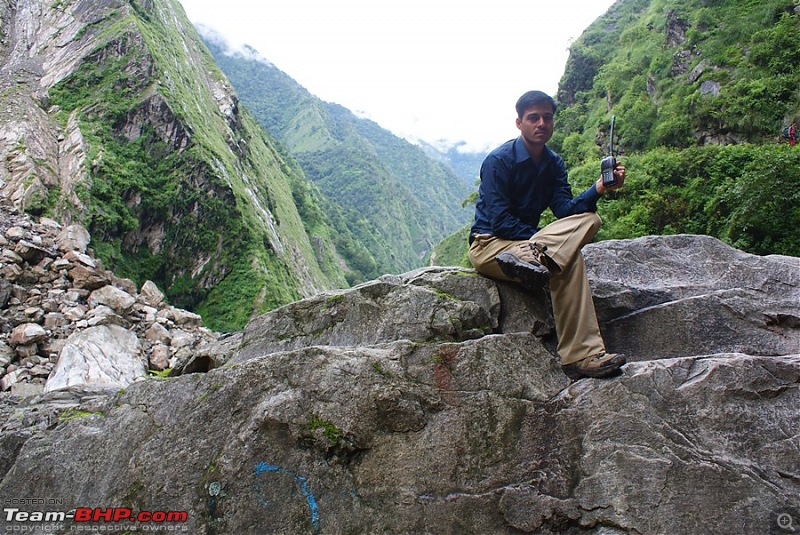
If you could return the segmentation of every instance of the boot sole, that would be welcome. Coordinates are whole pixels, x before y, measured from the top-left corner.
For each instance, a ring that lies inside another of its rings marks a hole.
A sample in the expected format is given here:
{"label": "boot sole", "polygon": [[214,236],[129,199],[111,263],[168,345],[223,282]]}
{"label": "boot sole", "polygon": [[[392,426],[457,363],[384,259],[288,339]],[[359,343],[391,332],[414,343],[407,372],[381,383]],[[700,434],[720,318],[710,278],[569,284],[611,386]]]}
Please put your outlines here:
{"label": "boot sole", "polygon": [[621,374],[621,368],[626,362],[625,358],[620,360],[613,360],[609,362],[609,364],[602,367],[589,370],[582,370],[575,368],[571,368],[566,366],[562,366],[562,369],[567,377],[573,380],[577,380],[583,378],[605,378],[615,376]]}
{"label": "boot sole", "polygon": [[533,290],[537,290],[545,287],[548,283],[550,279],[550,272],[543,266],[539,266],[539,270],[533,265],[520,260],[514,255],[510,253],[502,253],[495,258],[498,265],[504,274],[511,279],[515,280],[528,289]]}

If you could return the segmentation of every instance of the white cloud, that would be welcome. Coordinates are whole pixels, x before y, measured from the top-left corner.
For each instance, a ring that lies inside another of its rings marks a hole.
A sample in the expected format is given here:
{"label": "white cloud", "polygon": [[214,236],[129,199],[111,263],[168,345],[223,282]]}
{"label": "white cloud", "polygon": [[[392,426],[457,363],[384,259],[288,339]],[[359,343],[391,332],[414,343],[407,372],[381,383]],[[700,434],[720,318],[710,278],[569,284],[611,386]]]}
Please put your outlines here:
{"label": "white cloud", "polygon": [[540,89],[554,95],[568,56],[568,45],[594,20],[606,12],[614,0],[497,0],[483,2],[458,0],[272,0],[263,4],[245,0],[180,0],[192,22],[213,27],[236,46],[247,44],[322,100],[338,103],[371,119],[395,133],[432,142],[463,140],[471,148],[486,149],[516,136],[514,104],[519,95],[530,89]]}

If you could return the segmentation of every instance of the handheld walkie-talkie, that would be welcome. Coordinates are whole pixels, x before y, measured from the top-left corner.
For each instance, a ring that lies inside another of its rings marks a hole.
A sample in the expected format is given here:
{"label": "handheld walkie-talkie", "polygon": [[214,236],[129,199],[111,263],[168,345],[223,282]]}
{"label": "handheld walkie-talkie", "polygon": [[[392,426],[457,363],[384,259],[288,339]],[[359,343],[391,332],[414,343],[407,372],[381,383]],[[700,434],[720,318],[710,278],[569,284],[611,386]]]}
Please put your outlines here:
{"label": "handheld walkie-talkie", "polygon": [[609,136],[609,155],[601,160],[601,176],[603,185],[607,187],[617,185],[617,180],[614,174],[617,163],[614,154],[614,136],[615,116],[611,116],[611,124]]}

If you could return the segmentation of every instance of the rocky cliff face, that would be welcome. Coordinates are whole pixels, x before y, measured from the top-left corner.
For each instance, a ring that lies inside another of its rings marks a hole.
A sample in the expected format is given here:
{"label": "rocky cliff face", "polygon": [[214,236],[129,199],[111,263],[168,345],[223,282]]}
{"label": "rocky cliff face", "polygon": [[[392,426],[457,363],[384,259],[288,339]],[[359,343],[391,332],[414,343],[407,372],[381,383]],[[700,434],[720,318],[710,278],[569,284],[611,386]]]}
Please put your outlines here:
{"label": "rocky cliff face", "polygon": [[[611,350],[625,352],[631,360],[617,379],[568,381],[553,353],[553,329],[546,294],[528,295],[512,284],[497,283],[460,268],[430,268],[376,280],[346,291],[321,294],[260,316],[213,358],[214,370],[171,378],[142,380],[109,392],[86,383],[27,398],[3,397],[0,442],[0,496],[54,498],[63,512],[78,507],[118,508],[131,513],[159,511],[187,512],[186,518],[168,525],[192,533],[438,533],[461,534],[562,533],[628,534],[647,533],[777,533],[788,517],[798,523],[800,440],[797,434],[800,373],[800,259],[751,256],[706,237],[681,235],[592,244],[585,251],[601,324]],[[36,504],[18,505],[21,511],[34,511]],[[138,529],[155,524],[127,522]],[[114,527],[101,519],[91,525]]]}
{"label": "rocky cliff face", "polygon": [[22,0],[0,4],[0,193],[20,209],[35,215],[46,215],[63,224],[80,223],[91,232],[97,254],[111,269],[140,283],[151,278],[177,305],[203,311],[205,319],[220,328],[240,329],[251,313],[268,309],[327,288],[347,285],[323,224],[306,230],[295,203],[307,203],[305,179],[239,105],[238,97],[215,64],[177,2],[170,0],[80,0],[62,1]]}

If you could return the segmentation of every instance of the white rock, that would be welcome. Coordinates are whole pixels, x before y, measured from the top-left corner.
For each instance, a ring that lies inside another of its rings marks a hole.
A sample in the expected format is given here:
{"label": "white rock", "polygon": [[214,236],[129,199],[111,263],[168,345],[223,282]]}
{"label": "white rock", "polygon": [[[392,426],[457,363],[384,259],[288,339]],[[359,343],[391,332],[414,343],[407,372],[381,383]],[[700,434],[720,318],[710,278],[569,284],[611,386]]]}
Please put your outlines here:
{"label": "white rock", "polygon": [[172,332],[172,338],[170,342],[170,346],[174,349],[191,346],[195,342],[195,338],[189,333],[185,331],[179,329]]}
{"label": "white rock", "polygon": [[146,376],[146,369],[139,340],[135,334],[119,326],[113,325],[104,325],[89,328],[70,336],[61,352],[57,363],[45,386],[45,392],[76,386],[80,386],[92,389],[103,389],[124,388],[140,377]]}
{"label": "white rock", "polygon": [[75,251],[71,251],[64,254],[64,259],[73,262],[73,261],[77,263],[93,269],[98,267],[97,262],[93,258],[86,254]]}

